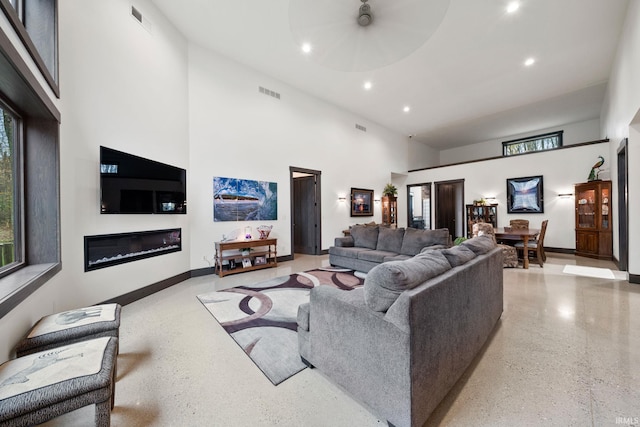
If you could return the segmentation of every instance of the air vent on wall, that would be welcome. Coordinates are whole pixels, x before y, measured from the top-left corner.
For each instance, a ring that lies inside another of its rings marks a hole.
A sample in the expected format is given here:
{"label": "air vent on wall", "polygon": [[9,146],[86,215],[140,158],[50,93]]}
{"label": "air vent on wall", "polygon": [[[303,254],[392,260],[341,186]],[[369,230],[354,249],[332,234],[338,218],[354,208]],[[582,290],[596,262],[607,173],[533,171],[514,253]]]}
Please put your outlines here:
{"label": "air vent on wall", "polygon": [[259,92],[269,96],[273,97],[277,99],[280,99],[280,94],[274,91],[268,89],[261,86],[259,86]]}
{"label": "air vent on wall", "polygon": [[143,18],[141,12],[138,10],[133,6],[131,8],[131,15],[136,19],[142,24],[143,22]]}
{"label": "air vent on wall", "polygon": [[149,32],[151,33],[152,31],[152,24],[147,18],[143,16],[142,12],[132,5],[131,8],[131,16],[145,29]]}
{"label": "air vent on wall", "polygon": [[366,132],[366,127],[363,126],[356,123],[355,125],[356,129],[360,130],[364,132]]}

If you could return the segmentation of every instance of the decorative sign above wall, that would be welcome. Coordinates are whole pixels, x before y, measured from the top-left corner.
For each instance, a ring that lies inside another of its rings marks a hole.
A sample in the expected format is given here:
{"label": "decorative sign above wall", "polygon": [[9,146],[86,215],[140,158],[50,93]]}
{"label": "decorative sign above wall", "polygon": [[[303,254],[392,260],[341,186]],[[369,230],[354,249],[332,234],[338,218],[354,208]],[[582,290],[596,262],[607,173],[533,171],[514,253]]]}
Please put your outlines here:
{"label": "decorative sign above wall", "polygon": [[271,182],[219,177],[213,177],[213,197],[214,221],[240,221],[277,220],[277,183]]}

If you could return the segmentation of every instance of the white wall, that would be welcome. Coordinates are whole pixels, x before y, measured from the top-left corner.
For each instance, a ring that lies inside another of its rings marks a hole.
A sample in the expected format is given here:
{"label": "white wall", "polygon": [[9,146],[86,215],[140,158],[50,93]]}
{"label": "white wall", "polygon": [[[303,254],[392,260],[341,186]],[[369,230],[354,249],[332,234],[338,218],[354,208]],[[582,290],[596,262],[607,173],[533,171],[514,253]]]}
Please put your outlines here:
{"label": "white wall", "polygon": [[[608,136],[612,140],[610,155],[614,159],[620,142],[625,137],[629,138],[628,160],[629,168],[629,181],[628,185],[629,203],[629,274],[640,275],[640,224],[633,219],[640,217],[640,170],[637,166],[640,162],[640,0],[630,0],[626,18],[611,74],[602,113],[602,135]],[[617,222],[618,214],[614,210],[614,255],[618,256]],[[617,194],[617,182],[614,182],[614,188],[613,195]],[[617,176],[617,168],[615,164],[612,176]]]}
{"label": "white wall", "polygon": [[444,150],[440,152],[440,165],[444,165],[484,158],[494,157],[502,155],[502,142],[537,135],[563,130],[563,146],[592,141],[600,139],[600,123],[599,119],[594,119],[564,125],[551,128],[541,129],[531,132],[513,135],[503,138],[486,141],[475,144]]}
{"label": "white wall", "polygon": [[[214,242],[235,229],[264,224],[274,225],[271,236],[278,238],[278,255],[291,255],[289,166],[321,171],[322,207],[322,248],[326,250],[349,224],[381,219],[380,204],[374,206],[374,217],[350,218],[348,201],[351,187],[373,189],[378,199],[385,184],[390,181],[390,172],[406,173],[408,154],[407,138],[303,93],[280,81],[271,78],[198,46],[189,45],[190,168],[189,202],[191,229],[191,269],[209,267],[202,257],[213,258]],[[278,183],[278,217],[277,221],[213,222],[212,181],[215,176],[269,181]],[[258,92],[259,85],[282,94],[279,100]],[[367,132],[355,129],[355,123],[366,126]],[[338,196],[347,196],[347,202],[338,202]]]}
{"label": "white wall", "polygon": [[408,153],[409,157],[408,162],[408,170],[423,168],[440,165],[440,151],[432,148],[427,145],[411,139],[409,141],[409,149]]}
{"label": "white wall", "polygon": [[[189,150],[187,87],[187,49],[185,40],[147,0],[136,1],[136,7],[153,23],[152,32],[148,31],[130,16],[130,2],[122,0],[98,1],[75,0],[59,2],[59,47],[61,100],[60,159],[62,270],[17,308],[0,320],[0,360],[8,358],[13,346],[26,330],[43,315],[79,306],[94,304],[135,290],[189,270],[190,238],[188,215],[99,215],[99,146],[103,145],[188,169]],[[88,235],[175,228],[183,228],[183,251],[85,273],[83,238]]]}
{"label": "white wall", "polygon": [[[592,166],[600,155],[607,156],[609,149],[608,142],[525,155],[436,168],[409,173],[407,184],[464,179],[464,204],[470,204],[476,199],[494,195],[498,204],[498,227],[509,225],[510,219],[521,218],[529,220],[532,227],[540,224],[544,219],[549,219],[548,230],[545,239],[545,246],[566,249],[575,249],[574,219],[575,215],[574,197],[559,197],[558,194],[573,193],[575,183],[586,182]],[[543,175],[544,203],[544,214],[508,214],[506,203],[506,178]],[[600,179],[609,179],[610,175],[605,163],[605,169],[600,175]],[[610,158],[606,160],[610,166]]]}

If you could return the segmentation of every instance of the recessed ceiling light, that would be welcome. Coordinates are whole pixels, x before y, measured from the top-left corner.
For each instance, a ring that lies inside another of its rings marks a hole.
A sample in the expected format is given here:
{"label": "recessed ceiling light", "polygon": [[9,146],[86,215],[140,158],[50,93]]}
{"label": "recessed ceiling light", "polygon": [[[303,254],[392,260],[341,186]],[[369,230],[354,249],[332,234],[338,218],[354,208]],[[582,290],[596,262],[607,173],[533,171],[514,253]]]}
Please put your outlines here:
{"label": "recessed ceiling light", "polygon": [[312,49],[312,47],[310,43],[303,43],[301,47],[302,52],[306,54],[310,53]]}
{"label": "recessed ceiling light", "polygon": [[526,66],[530,66],[534,64],[535,63],[535,59],[533,58],[529,58],[525,60],[524,65]]}
{"label": "recessed ceiling light", "polygon": [[372,87],[372,83],[369,81],[365,81],[367,82],[364,82],[363,86],[365,90],[370,90]]}
{"label": "recessed ceiling light", "polygon": [[518,10],[519,6],[520,6],[519,2],[515,1],[513,1],[508,4],[507,9],[506,8],[507,13],[513,13]]}
{"label": "recessed ceiling light", "polygon": [[411,109],[410,106],[404,106],[403,108],[403,112],[407,113],[410,112]]}

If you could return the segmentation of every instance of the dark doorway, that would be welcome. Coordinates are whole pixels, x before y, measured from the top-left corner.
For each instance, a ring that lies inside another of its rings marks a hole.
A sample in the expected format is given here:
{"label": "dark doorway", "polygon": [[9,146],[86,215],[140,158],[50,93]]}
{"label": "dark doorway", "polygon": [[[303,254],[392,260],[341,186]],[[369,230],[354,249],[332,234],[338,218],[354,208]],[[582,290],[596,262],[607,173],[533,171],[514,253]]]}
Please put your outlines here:
{"label": "dark doorway", "polygon": [[464,236],[464,223],[463,219],[464,211],[464,180],[451,180],[453,181],[436,182],[435,185],[435,229],[448,228],[453,240],[459,236]]}
{"label": "dark doorway", "polygon": [[319,171],[290,167],[291,179],[291,215],[292,221],[291,225],[292,245],[293,253],[316,255],[321,254],[320,223],[321,214],[320,191],[320,182],[321,172]]}
{"label": "dark doorway", "polygon": [[625,138],[620,144],[617,153],[617,168],[618,174],[617,178],[618,190],[618,218],[619,242],[618,265],[619,270],[624,271],[628,271],[628,181],[628,166],[627,155],[628,139]]}

